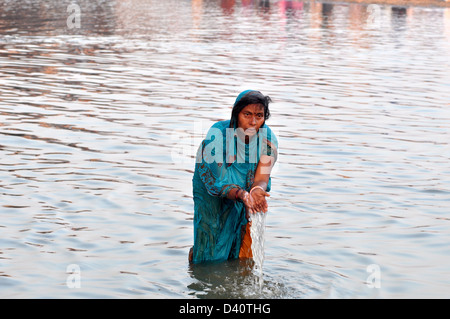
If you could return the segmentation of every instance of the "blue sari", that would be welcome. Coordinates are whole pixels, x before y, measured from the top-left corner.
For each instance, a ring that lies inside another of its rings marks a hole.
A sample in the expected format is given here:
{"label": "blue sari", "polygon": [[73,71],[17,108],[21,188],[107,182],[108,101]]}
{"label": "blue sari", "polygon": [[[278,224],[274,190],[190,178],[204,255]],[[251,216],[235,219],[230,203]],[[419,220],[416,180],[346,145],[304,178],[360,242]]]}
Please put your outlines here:
{"label": "blue sari", "polygon": [[[249,191],[253,183],[260,156],[265,154],[277,158],[277,139],[268,126],[264,124],[247,145],[235,134],[236,128],[230,128],[230,120],[217,122],[213,125],[198,149],[193,180],[194,218],[194,241],[192,263],[199,263],[209,261],[221,261],[238,258],[242,240],[248,220],[247,221],[244,203],[226,198],[232,188],[241,188]],[[270,177],[266,191],[270,191],[271,183]]]}

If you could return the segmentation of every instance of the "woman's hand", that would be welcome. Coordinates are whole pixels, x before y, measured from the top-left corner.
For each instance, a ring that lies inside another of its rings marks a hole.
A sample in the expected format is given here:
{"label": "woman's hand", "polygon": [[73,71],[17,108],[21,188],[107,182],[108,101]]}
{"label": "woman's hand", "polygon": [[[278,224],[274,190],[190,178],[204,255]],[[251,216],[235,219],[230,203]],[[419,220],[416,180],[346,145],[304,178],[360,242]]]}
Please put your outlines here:
{"label": "woman's hand", "polygon": [[250,192],[250,197],[252,198],[253,206],[253,211],[254,213],[258,212],[262,212],[266,213],[268,210],[268,206],[267,202],[266,197],[270,197],[270,194],[259,187],[254,187]]}
{"label": "woman's hand", "polygon": [[239,192],[238,196],[243,203],[246,209],[246,214],[247,220],[250,216],[250,215],[258,212],[262,212],[266,213],[268,210],[268,204],[266,198],[270,196],[270,194],[259,187],[255,187],[255,188],[251,190],[251,193],[247,192],[248,191],[243,190]]}
{"label": "woman's hand", "polygon": [[240,199],[243,203],[246,209],[246,215],[247,219],[249,218],[250,214],[252,214],[256,212],[254,209],[254,201],[253,199],[247,191],[244,190],[238,194]]}

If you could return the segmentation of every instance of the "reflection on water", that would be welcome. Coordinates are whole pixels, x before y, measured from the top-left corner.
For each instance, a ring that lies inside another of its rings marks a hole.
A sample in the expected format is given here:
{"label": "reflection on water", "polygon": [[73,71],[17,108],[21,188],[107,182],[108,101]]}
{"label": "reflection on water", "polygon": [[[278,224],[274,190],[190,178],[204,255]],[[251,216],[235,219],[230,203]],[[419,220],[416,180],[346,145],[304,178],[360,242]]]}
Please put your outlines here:
{"label": "reflection on water", "polygon": [[248,260],[233,260],[222,263],[200,264],[190,265],[189,270],[189,274],[195,280],[187,287],[191,290],[190,294],[202,299],[222,299],[226,298],[243,299],[247,298],[252,299],[279,299],[300,298],[304,296],[307,288],[312,285],[312,280],[308,282],[304,279],[303,285],[298,288],[289,286],[289,280],[281,281],[277,278],[271,278],[271,276],[265,276],[263,282],[258,274],[254,272],[254,261]]}
{"label": "reflection on water", "polygon": [[[67,27],[67,7],[72,1],[0,1],[0,234],[0,296],[21,297],[283,298],[342,297],[450,297],[449,204],[450,194],[449,103],[450,9],[362,5],[358,4],[284,1],[164,0],[78,1],[81,13],[80,29]],[[274,99],[269,123],[280,140],[280,155],[275,169],[266,231],[263,290],[256,289],[252,266],[239,261],[189,267],[186,256],[192,244],[193,205],[191,191],[194,155],[201,137],[214,121],[228,118],[236,94],[245,88],[257,88]],[[68,266],[74,264],[81,269],[81,288],[67,287]],[[381,288],[371,288],[367,283],[370,265],[378,265],[381,272]]]}

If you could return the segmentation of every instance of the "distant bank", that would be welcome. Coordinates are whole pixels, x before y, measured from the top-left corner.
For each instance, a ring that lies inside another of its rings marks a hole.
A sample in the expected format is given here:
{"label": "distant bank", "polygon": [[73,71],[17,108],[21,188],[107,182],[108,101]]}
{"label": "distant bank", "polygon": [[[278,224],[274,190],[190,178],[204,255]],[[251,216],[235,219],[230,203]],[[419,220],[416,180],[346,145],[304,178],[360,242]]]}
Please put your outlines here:
{"label": "distant bank", "polygon": [[450,7],[450,0],[446,1],[442,0],[325,0],[322,2],[347,2],[351,3],[370,4],[380,4],[400,6],[411,6],[434,7]]}

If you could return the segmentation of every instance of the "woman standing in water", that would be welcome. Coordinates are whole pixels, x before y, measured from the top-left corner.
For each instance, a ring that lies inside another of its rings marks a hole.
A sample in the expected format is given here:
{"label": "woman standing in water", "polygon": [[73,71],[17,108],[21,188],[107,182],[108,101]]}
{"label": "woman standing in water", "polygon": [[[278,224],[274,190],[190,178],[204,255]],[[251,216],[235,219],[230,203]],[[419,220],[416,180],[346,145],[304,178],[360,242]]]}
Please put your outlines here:
{"label": "woman standing in water", "polygon": [[269,106],[271,99],[258,91],[248,90],[238,95],[234,104],[230,120],[220,121],[214,124],[198,149],[193,180],[194,218],[194,245],[189,254],[189,261],[195,263],[210,261],[223,261],[228,259],[252,257],[249,216],[253,213],[260,212],[267,212],[268,206],[266,199],[269,195],[271,184],[270,174],[277,157],[277,139],[265,122],[270,117]]}

